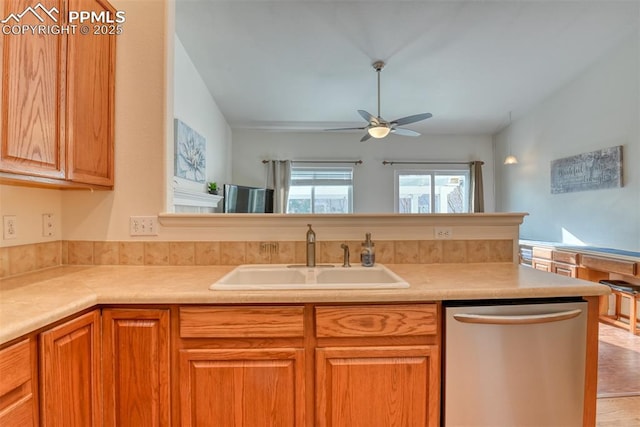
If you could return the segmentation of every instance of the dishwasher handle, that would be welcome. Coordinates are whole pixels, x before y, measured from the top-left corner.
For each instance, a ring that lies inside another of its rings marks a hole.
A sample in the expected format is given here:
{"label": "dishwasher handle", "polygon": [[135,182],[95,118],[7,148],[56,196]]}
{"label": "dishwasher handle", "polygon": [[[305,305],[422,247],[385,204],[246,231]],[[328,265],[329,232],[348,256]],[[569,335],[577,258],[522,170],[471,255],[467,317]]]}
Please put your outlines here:
{"label": "dishwasher handle", "polygon": [[561,321],[571,319],[577,317],[582,313],[582,309],[574,309],[572,310],[550,313],[527,315],[489,315],[465,313],[454,314],[453,317],[458,321],[464,323],[484,324],[493,325],[525,325],[547,323]]}

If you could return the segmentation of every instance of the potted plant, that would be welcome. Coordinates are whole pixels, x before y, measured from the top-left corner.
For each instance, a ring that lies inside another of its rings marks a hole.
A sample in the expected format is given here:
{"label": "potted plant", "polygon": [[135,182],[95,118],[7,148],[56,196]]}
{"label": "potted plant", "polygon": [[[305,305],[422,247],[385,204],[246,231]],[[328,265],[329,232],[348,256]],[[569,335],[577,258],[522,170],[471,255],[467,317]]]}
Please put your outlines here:
{"label": "potted plant", "polygon": [[218,187],[216,182],[209,182],[207,185],[207,190],[209,194],[219,195],[218,194]]}

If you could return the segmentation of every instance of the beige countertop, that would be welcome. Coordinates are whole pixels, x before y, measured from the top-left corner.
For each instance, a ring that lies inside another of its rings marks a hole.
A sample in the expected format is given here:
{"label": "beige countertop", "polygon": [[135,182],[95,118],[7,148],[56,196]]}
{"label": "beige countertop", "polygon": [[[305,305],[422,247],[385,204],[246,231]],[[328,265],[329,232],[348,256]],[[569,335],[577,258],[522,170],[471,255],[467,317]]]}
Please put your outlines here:
{"label": "beige countertop", "polygon": [[387,266],[410,284],[408,289],[376,290],[290,290],[266,291],[210,291],[209,286],[234,268],[233,266],[93,266],[87,267],[65,266],[0,280],[0,345],[85,309],[100,304],[222,304],[279,303],[416,302],[475,299],[487,299],[606,295],[611,291],[606,286],[543,272],[511,263],[485,263],[481,264],[396,264]]}

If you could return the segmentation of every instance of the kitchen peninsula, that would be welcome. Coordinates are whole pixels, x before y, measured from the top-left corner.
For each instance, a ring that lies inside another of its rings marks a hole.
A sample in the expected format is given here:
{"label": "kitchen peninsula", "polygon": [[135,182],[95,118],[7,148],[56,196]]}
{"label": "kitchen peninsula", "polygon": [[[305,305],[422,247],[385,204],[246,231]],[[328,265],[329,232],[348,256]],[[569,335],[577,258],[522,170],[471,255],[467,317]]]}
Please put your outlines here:
{"label": "kitchen peninsula", "polygon": [[[386,266],[410,283],[410,288],[398,290],[210,291],[208,286],[230,271],[234,266],[65,266],[5,279],[0,284],[0,340],[4,350],[23,345],[33,365],[41,352],[40,380],[44,385],[37,396],[37,371],[32,369],[30,400],[34,418],[63,417],[52,403],[57,400],[53,378],[42,369],[65,370],[65,366],[77,366],[83,377],[95,380],[79,382],[95,390],[83,390],[94,398],[81,401],[96,426],[103,407],[105,422],[136,416],[137,420],[160,425],[198,425],[217,408],[218,417],[232,401],[215,399],[201,387],[243,386],[248,397],[258,398],[259,390],[251,390],[251,381],[273,381],[273,401],[247,405],[235,401],[236,410],[244,409],[246,417],[258,416],[268,409],[276,425],[333,425],[332,420],[354,414],[331,405],[341,386],[348,387],[347,371],[392,376],[399,373],[387,364],[410,371],[399,392],[413,393],[423,383],[423,394],[399,401],[401,413],[432,427],[440,424],[441,354],[444,344],[441,329],[443,301],[583,297],[588,303],[584,425],[595,424],[598,296],[608,294],[608,287],[537,271],[511,262],[454,264],[394,264]],[[57,357],[71,357],[73,364],[56,367]],[[243,373],[245,380],[226,378],[223,371]],[[381,364],[370,366],[362,362],[373,354]],[[93,357],[94,365],[82,360]],[[40,410],[32,403],[40,400]],[[104,402],[98,397],[104,389]]]}

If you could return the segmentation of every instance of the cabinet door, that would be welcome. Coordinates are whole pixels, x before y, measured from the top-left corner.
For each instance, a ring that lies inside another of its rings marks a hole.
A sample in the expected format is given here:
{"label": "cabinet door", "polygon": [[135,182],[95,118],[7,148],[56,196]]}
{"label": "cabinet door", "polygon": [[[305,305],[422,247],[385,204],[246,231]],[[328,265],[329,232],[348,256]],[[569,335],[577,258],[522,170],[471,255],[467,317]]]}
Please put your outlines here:
{"label": "cabinet door", "polygon": [[535,259],[533,259],[532,264],[533,268],[537,269],[538,270],[548,272],[552,272],[552,262],[550,261]]}
{"label": "cabinet door", "polygon": [[275,349],[183,350],[180,354],[181,426],[213,427],[226,426],[265,426],[280,427],[304,425],[304,349]]}
{"label": "cabinet door", "polygon": [[567,264],[554,263],[553,268],[553,272],[557,274],[569,277],[573,277],[573,278],[577,277],[577,276],[576,272],[577,268],[576,266],[566,265]]}
{"label": "cabinet door", "polygon": [[320,427],[328,426],[333,427],[435,426],[439,426],[439,397],[440,391],[438,346],[409,346],[407,347],[368,347],[322,348],[316,350],[316,425]]}
{"label": "cabinet door", "polygon": [[104,309],[103,314],[103,356],[104,388],[104,416],[105,426],[168,426],[170,402],[169,397],[170,368],[169,363],[169,311],[161,309]]}
{"label": "cabinet door", "polygon": [[[62,74],[64,36],[33,35],[28,31],[26,34],[0,34],[0,62],[2,70],[2,79],[0,79],[1,106],[0,115],[0,171],[51,178],[65,178],[63,140],[60,110],[60,103],[62,98]],[[63,11],[62,0],[3,0],[0,14],[4,17],[14,14],[20,14],[30,6],[34,7],[39,4],[48,10],[55,9]],[[19,25],[37,25],[42,24],[33,13],[27,13],[20,18]]]}
{"label": "cabinet door", "polygon": [[[108,186],[113,186],[114,81],[115,66],[115,35],[105,34],[94,34],[94,27],[90,24],[91,30],[88,34],[77,33],[68,37],[67,56],[67,98],[67,176],[71,181]],[[93,12],[98,14],[108,12],[114,17],[115,11],[105,0],[69,0],[69,9]]]}
{"label": "cabinet door", "polygon": [[81,316],[41,334],[40,349],[41,365],[41,422],[43,426],[82,427],[101,426],[100,388],[100,362],[101,358],[100,335],[100,319],[99,310]]}

